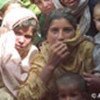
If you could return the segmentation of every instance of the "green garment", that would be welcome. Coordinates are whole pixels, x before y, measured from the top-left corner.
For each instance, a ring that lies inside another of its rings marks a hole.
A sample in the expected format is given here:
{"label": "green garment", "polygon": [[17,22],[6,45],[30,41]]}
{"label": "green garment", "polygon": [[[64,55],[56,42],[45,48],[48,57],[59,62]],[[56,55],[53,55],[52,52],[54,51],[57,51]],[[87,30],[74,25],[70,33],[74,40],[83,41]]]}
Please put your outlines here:
{"label": "green garment", "polygon": [[22,5],[29,9],[33,11],[37,16],[40,15],[41,11],[39,9],[36,5],[31,3],[30,0],[21,0]]}

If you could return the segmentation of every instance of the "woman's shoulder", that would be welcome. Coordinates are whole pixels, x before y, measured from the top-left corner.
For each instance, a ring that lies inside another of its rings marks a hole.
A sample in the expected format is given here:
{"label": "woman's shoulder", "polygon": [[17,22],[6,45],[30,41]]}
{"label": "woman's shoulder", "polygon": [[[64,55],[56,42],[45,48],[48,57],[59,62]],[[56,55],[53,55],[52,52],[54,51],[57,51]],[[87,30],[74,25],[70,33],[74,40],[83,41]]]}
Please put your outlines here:
{"label": "woman's shoulder", "polygon": [[94,43],[91,37],[86,36],[82,36],[84,37],[84,40],[80,45],[81,48],[84,48],[84,50],[89,50],[89,49],[93,50],[94,48]]}

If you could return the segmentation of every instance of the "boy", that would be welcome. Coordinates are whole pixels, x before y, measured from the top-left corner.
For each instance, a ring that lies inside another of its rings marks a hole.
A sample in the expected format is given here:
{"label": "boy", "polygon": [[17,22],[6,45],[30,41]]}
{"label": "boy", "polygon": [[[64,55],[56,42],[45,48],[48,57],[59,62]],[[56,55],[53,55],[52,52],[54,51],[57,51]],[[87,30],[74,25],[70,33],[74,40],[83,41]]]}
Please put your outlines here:
{"label": "boy", "polygon": [[71,73],[67,73],[60,76],[56,81],[56,85],[58,93],[58,100],[91,100],[91,95],[90,97],[88,90],[87,92],[87,87],[85,81],[81,75],[74,73],[69,72]]}

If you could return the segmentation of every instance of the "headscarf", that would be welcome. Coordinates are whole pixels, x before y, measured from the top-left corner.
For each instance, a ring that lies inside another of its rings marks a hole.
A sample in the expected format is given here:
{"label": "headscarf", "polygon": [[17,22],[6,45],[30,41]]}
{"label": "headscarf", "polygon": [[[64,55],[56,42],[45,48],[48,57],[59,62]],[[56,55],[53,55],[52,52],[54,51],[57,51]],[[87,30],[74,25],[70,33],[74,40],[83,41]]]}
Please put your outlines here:
{"label": "headscarf", "polygon": [[23,71],[21,67],[21,59],[19,55],[17,50],[14,48],[15,42],[15,35],[12,29],[16,26],[13,25],[18,22],[19,24],[23,21],[27,20],[31,18],[34,18],[37,22],[37,19],[34,13],[29,10],[25,8],[20,8],[22,7],[18,8],[11,10],[12,11],[8,13],[4,18],[3,22],[3,26],[9,29],[9,31],[1,36],[0,39],[0,46],[1,50],[0,55],[0,73],[1,73],[4,84],[13,95],[14,96],[16,97],[17,95],[17,89],[20,85],[21,83],[25,81],[28,75],[28,73],[24,72]]}
{"label": "headscarf", "polygon": [[[80,20],[79,23],[80,33],[82,34],[86,34],[88,31],[90,27],[91,19],[90,10],[89,12],[88,1],[90,0],[80,0],[79,4],[78,5],[75,10],[72,10],[66,7],[69,12],[70,10],[72,14],[73,13],[76,17],[80,15],[81,14]],[[53,0],[53,2],[54,4],[57,9],[60,8],[64,8],[64,7],[60,2],[59,0]]]}
{"label": "headscarf", "polygon": [[37,18],[35,14],[31,11],[25,8],[21,7],[13,9],[8,13],[7,13],[3,20],[2,25],[2,27],[5,27],[10,30],[14,28],[16,26],[14,26],[17,22],[20,23],[26,20],[33,18],[37,21]]}

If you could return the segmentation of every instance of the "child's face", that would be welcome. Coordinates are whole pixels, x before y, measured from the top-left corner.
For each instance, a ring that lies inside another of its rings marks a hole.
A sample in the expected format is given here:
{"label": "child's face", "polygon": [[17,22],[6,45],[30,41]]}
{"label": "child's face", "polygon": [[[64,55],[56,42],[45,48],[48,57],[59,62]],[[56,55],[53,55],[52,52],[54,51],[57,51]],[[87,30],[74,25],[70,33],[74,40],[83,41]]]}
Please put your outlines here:
{"label": "child's face", "polygon": [[54,19],[50,24],[50,26],[47,33],[47,41],[48,41],[50,45],[52,45],[58,41],[64,42],[66,39],[70,39],[74,37],[75,35],[75,30],[71,23],[67,20],[63,18],[59,18],[61,19]]}
{"label": "child's face", "polygon": [[70,84],[66,85],[59,85],[58,88],[58,100],[88,100],[85,98],[85,94],[83,97],[82,93],[78,87],[78,85],[74,84]]}
{"label": "child's face", "polygon": [[[53,0],[34,0],[34,3],[39,7],[42,12],[43,13],[47,14],[48,13],[54,9],[54,5],[52,1]],[[32,1],[33,0],[31,0],[31,1]]]}
{"label": "child's face", "polygon": [[24,27],[19,29],[14,29],[14,30],[16,37],[15,48],[19,51],[25,50],[23,51],[27,50],[28,47],[31,43],[33,34],[36,34],[34,33],[33,32],[33,28],[30,26],[25,28]]}
{"label": "child's face", "polygon": [[67,7],[71,9],[76,9],[74,8],[78,6],[76,5],[78,5],[80,0],[61,0],[63,4]]}
{"label": "child's face", "polygon": [[100,6],[96,7],[94,9],[94,20],[97,30],[100,31]]}

